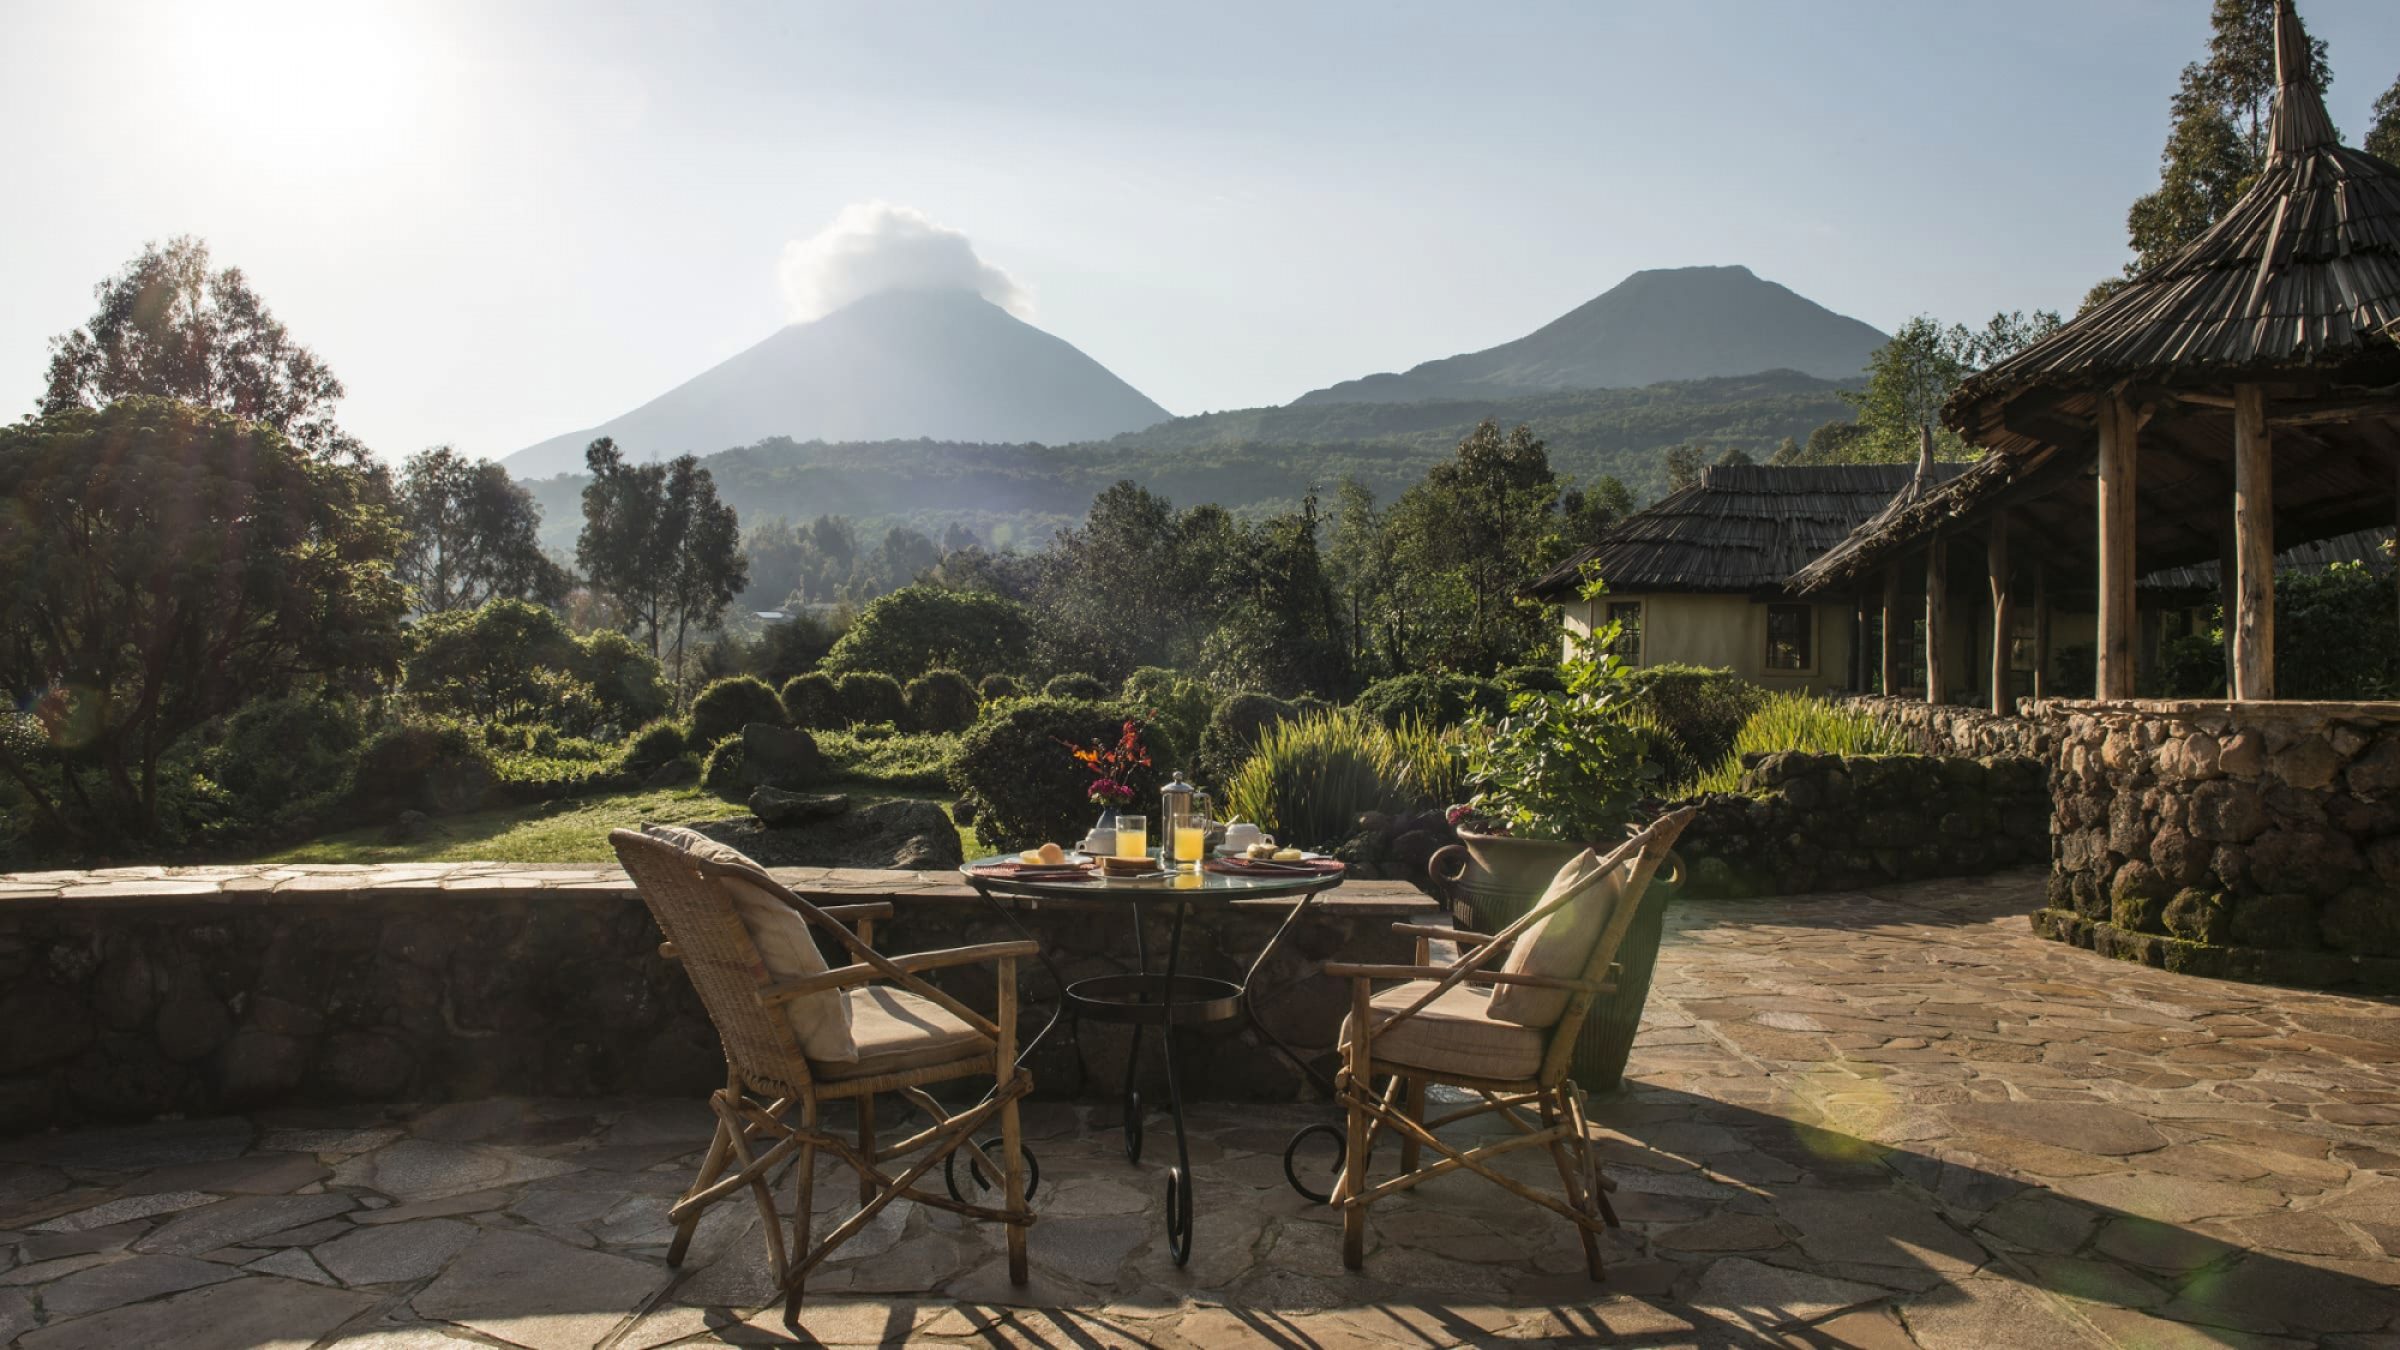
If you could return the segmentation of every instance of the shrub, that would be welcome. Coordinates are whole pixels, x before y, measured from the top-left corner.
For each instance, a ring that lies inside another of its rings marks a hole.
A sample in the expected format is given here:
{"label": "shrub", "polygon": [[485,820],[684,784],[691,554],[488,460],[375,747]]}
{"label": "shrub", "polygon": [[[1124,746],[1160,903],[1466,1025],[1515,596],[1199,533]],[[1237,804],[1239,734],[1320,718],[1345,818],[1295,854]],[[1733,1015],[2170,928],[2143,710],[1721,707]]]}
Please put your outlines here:
{"label": "shrub", "polygon": [[707,791],[729,799],[737,799],[745,795],[750,785],[744,772],[744,742],[738,734],[719,740],[707,754],[701,769],[701,784]]}
{"label": "shrub", "polygon": [[965,730],[976,721],[980,703],[973,685],[958,670],[936,669],[918,677],[907,685],[904,696],[910,729],[921,732],[952,733]]}
{"label": "shrub", "polygon": [[832,677],[822,672],[811,672],[791,678],[782,687],[780,698],[786,722],[791,726],[808,730],[834,729],[845,724],[838,686]]}
{"label": "shrub", "polygon": [[1631,670],[1625,679],[1634,707],[1650,713],[1667,734],[1664,742],[1653,737],[1654,751],[1669,782],[1681,782],[1725,759],[1744,724],[1766,699],[1766,692],[1728,670],[1679,664],[1668,664]]}
{"label": "shrub", "polygon": [[362,749],[354,769],[348,803],[355,810],[372,816],[414,809],[436,814],[471,810],[483,804],[497,776],[480,737],[458,722],[447,721],[409,721],[392,724],[373,735]]}
{"label": "shrub", "polygon": [[1120,692],[1125,704],[1146,710],[1171,732],[1177,744],[1197,748],[1215,706],[1207,684],[1161,667],[1141,667],[1128,676]]}
{"label": "shrub", "polygon": [[977,686],[980,698],[985,703],[1024,697],[1023,687],[1013,676],[996,673],[982,677]]}
{"label": "shrub", "polygon": [[1546,663],[1521,665],[1501,670],[1495,680],[1505,693],[1512,694],[1522,692],[1564,692],[1564,683],[1556,665]]}
{"label": "shrub", "polygon": [[1081,837],[1100,811],[1087,797],[1091,776],[1060,741],[1078,745],[1115,741],[1127,721],[1133,720],[1150,753],[1151,765],[1131,776],[1137,811],[1152,800],[1182,750],[1161,727],[1143,722],[1138,711],[1111,704],[1074,700],[1035,698],[987,706],[978,721],[959,741],[950,763],[950,784],[974,805],[979,836],[990,848],[1017,849],[1047,841],[1069,843]]}
{"label": "shrub", "polygon": [[1908,753],[1911,748],[1905,736],[1864,709],[1828,701],[1803,692],[1769,694],[1737,734],[1727,755],[1693,785],[1694,792],[1738,791],[1745,756],[1786,751],[1852,756]]}
{"label": "shrub", "polygon": [[2157,667],[2149,676],[2156,696],[2170,698],[2215,698],[2224,696],[2226,688],[2225,658],[2222,643],[2212,634],[2188,634],[2162,640]]}
{"label": "shrub", "polygon": [[612,629],[601,629],[582,638],[578,672],[591,691],[591,697],[600,725],[618,729],[639,727],[665,714],[673,701],[657,659],[634,644],[626,634]]}
{"label": "shrub", "polygon": [[1205,728],[1199,745],[1197,770],[1207,781],[1225,783],[1244,764],[1268,728],[1293,716],[1292,704],[1271,695],[1247,691],[1231,696],[1218,705]]}
{"label": "shrub", "polygon": [[876,672],[854,672],[840,677],[836,684],[838,704],[843,721],[849,725],[884,723],[900,724],[907,717],[907,707],[901,686],[892,676]]}
{"label": "shrub", "polygon": [[630,772],[648,774],[683,754],[687,747],[686,732],[682,725],[671,720],[661,719],[644,726],[629,739],[622,753],[621,766]]}
{"label": "shrub", "polygon": [[2381,700],[2400,694],[2400,629],[2396,629],[2392,576],[2377,573],[2358,562],[2344,562],[2320,570],[2287,572],[2276,577],[2275,657],[2278,696],[2286,699]]}
{"label": "shrub", "polygon": [[738,734],[743,726],[755,721],[783,725],[785,716],[781,700],[765,682],[753,676],[736,676],[717,680],[706,687],[693,702],[690,714],[690,741],[696,745],[714,745],[726,737]]}
{"label": "shrub", "polygon": [[1482,717],[1496,717],[1507,710],[1507,697],[1494,681],[1447,672],[1400,675],[1374,683],[1360,694],[1354,705],[1361,713],[1391,729],[1412,718],[1436,726],[1453,726]]}
{"label": "shrub", "polygon": [[345,699],[304,695],[260,700],[245,705],[227,720],[222,740],[205,759],[207,776],[224,790],[234,811],[245,820],[262,825],[320,805],[337,795],[351,773],[358,754],[361,725],[357,706]]}
{"label": "shrub", "polygon": [[1109,697],[1109,687],[1097,677],[1080,673],[1065,673],[1053,677],[1044,686],[1041,692],[1044,698],[1089,701],[1100,701]]}
{"label": "shrub", "polygon": [[826,655],[824,666],[833,672],[872,671],[907,680],[933,668],[957,669],[973,677],[1026,666],[1035,624],[1025,606],[997,595],[920,583],[903,587],[870,602]]}
{"label": "shrub", "polygon": [[1467,734],[1464,728],[1435,726],[1411,720],[1387,732],[1392,754],[1400,807],[1441,808],[1463,801],[1467,793],[1464,752]]}
{"label": "shrub", "polygon": [[1403,803],[1406,792],[1390,732],[1351,710],[1278,722],[1265,730],[1251,754],[1229,780],[1225,795],[1233,811],[1258,823],[1285,844],[1328,849],[1353,835],[1362,812],[1388,810]]}
{"label": "shrub", "polygon": [[818,733],[815,739],[832,776],[900,788],[941,789],[949,785],[948,767],[958,739],[953,735],[900,733],[881,725]]}

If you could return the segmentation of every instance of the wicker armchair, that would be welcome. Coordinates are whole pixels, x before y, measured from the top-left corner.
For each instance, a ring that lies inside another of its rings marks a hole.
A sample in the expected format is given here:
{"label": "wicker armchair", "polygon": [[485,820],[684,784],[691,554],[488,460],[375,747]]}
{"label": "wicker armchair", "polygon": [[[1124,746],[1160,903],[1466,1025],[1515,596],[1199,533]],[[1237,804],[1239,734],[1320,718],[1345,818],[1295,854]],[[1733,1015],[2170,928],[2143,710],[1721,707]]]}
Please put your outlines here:
{"label": "wicker armchair", "polygon": [[[1031,1076],[1017,1066],[1015,962],[1037,954],[1034,942],[1016,941],[889,957],[873,950],[871,924],[891,914],[887,903],[818,908],[750,864],[701,856],[650,834],[619,829],[609,839],[667,939],[660,951],[685,969],[719,1034],[727,1061],[727,1085],[709,1098],[718,1126],[698,1176],[669,1212],[676,1229],[667,1262],[679,1265],[705,1208],[747,1188],[764,1218],[771,1265],[786,1300],[786,1320],[796,1319],[807,1275],[895,1199],[909,1200],[1006,1225],[1010,1277],[1026,1282],[1027,1192],[1018,1103],[1031,1089]],[[773,980],[727,883],[743,883],[779,900],[850,956],[851,963],[798,979]],[[787,1008],[829,991],[845,1000],[857,1058],[830,1062],[808,1059]],[[860,1175],[860,1207],[812,1245],[811,1214],[818,1151],[831,1152]],[[989,1020],[918,977],[922,972],[988,961],[997,963],[997,1015]],[[1002,1188],[999,1208],[921,1190],[919,1181],[963,1151],[977,1180]],[[895,1143],[876,1137],[875,1099],[894,1093],[929,1117],[931,1125]],[[952,1113],[924,1090],[932,1084],[983,1077],[993,1079],[993,1090],[973,1106]],[[820,1110],[831,1101],[853,1101],[858,1114],[855,1144],[822,1127]],[[795,1170],[788,1253],[771,1185],[787,1163]],[[999,1136],[978,1143],[974,1135],[996,1118]],[[881,1165],[911,1157],[896,1173]]]}
{"label": "wicker armchair", "polygon": [[[1604,1277],[1597,1232],[1616,1223],[1583,1112],[1583,1095],[1566,1074],[1592,1000],[1614,990],[1611,968],[1645,890],[1694,812],[1688,808],[1663,817],[1602,858],[1587,852],[1568,864],[1543,901],[1495,936],[1403,923],[1396,931],[1417,938],[1416,963],[1407,967],[1327,962],[1324,973],[1352,981],[1352,1006],[1343,1031],[1345,1063],[1337,1075],[1337,1094],[1346,1114],[1341,1173],[1328,1200],[1343,1210],[1343,1257],[1351,1270],[1363,1264],[1367,1209],[1377,1200],[1454,1170],[1468,1170],[1576,1224],[1592,1279]],[[1528,1147],[1547,1147],[1559,1174],[1564,1198],[1548,1194],[1491,1167],[1493,1158]],[[1452,1145],[1435,1130],[1496,1112],[1515,1132],[1468,1149]],[[1375,1142],[1387,1131],[1400,1139],[1400,1175],[1372,1184],[1366,1174]],[[1472,1091],[1481,1103],[1426,1120],[1426,1089],[1435,1084]],[[1429,943],[1436,939],[1455,941],[1465,950],[1449,965],[1429,964]],[[1537,967],[1563,959],[1573,974],[1545,973]],[[1441,1156],[1420,1168],[1423,1148]],[[1374,980],[1406,981],[1377,992]]]}

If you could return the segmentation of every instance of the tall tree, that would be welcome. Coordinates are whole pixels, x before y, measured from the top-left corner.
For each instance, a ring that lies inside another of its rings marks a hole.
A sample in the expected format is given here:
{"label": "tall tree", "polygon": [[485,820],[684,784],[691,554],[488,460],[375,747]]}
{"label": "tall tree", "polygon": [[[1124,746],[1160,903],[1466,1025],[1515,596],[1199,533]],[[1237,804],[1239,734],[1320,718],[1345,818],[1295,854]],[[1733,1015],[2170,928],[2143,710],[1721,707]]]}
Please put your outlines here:
{"label": "tall tree", "polygon": [[1535,573],[1556,536],[1552,516],[1558,489],[1544,443],[1523,425],[1504,435],[1495,421],[1485,420],[1461,442],[1453,458],[1436,465],[1394,503],[1388,527],[1394,532],[1394,608],[1412,634],[1409,664],[1486,670],[1521,659],[1542,641],[1543,614],[1517,605],[1516,588]]}
{"label": "tall tree", "polygon": [[2379,95],[2371,110],[2373,122],[2362,144],[2365,150],[2391,163],[2400,165],[2400,78],[2396,78],[2392,86]]}
{"label": "tall tree", "polygon": [[1633,512],[1634,506],[1631,493],[1624,483],[1612,475],[1603,474],[1587,486],[1568,486],[1561,491],[1559,499],[1560,555],[1597,543],[1607,530]]}
{"label": "tall tree", "polygon": [[[2160,185],[2131,205],[2127,219],[2129,243],[2136,256],[2126,267],[2126,277],[2140,274],[2200,236],[2237,200],[2263,166],[2276,81],[2274,59],[2274,0],[2215,0],[2211,10],[2211,36],[2206,59],[2186,66],[2171,104],[2170,132],[2161,155]],[[2323,40],[2311,39],[2309,59],[2318,89],[2326,89],[2332,80]],[[2084,301],[2087,309],[2112,293],[2121,281],[2102,281]]]}
{"label": "tall tree", "polygon": [[719,499],[710,470],[700,467],[696,458],[686,453],[669,464],[667,502],[683,516],[665,594],[666,605],[674,620],[674,674],[679,690],[682,685],[684,655],[690,633],[718,629],[732,598],[748,585],[748,562],[742,551],[737,512]]}
{"label": "tall tree", "polygon": [[410,457],[399,482],[397,505],[406,536],[394,564],[398,577],[412,588],[420,611],[435,612],[476,608],[493,599],[518,599],[553,606],[563,603],[570,578],[544,551],[539,542],[541,512],[531,493],[517,484],[498,462],[473,460],[444,445]]}
{"label": "tall tree", "polygon": [[47,416],[80,407],[96,409],[127,396],[146,394],[176,400],[273,428],[289,441],[320,457],[366,467],[372,457],[335,422],[335,406],[345,390],[316,353],[293,340],[236,267],[213,270],[207,244],[186,236],[147,245],[139,256],[94,288],[99,305],[85,326],[53,338],[42,411]]}
{"label": "tall tree", "polygon": [[0,705],[32,709],[43,735],[0,734],[0,763],[51,825],[77,837],[154,832],[159,822],[160,759],[184,734],[252,699],[282,693],[304,678],[354,681],[397,670],[406,593],[387,565],[399,539],[395,520],[371,495],[365,475],[302,452],[271,428],[174,401],[136,394],[98,411],[74,408],[0,428],[0,500],[13,508],[0,532]]}
{"label": "tall tree", "polygon": [[2057,330],[2062,321],[2055,312],[1998,312],[1980,330],[1954,324],[1946,328],[1929,316],[1915,316],[1871,356],[1866,388],[1842,396],[1858,410],[1859,434],[1843,441],[1838,450],[1852,462],[1906,462],[1917,457],[1921,428],[1934,429],[1937,455],[1944,459],[1968,458],[1972,453],[1962,440],[1939,425],[1939,410],[1967,377]]}
{"label": "tall tree", "polygon": [[668,501],[667,465],[661,463],[629,464],[611,438],[602,437],[586,447],[586,466],[591,476],[581,495],[585,523],[577,542],[577,566],[592,587],[609,600],[621,630],[646,642],[653,658],[660,655],[661,622],[685,523],[681,509]]}
{"label": "tall tree", "polygon": [[1681,444],[1669,448],[1663,460],[1669,493],[1679,492],[1698,484],[1705,461],[1702,446]]}

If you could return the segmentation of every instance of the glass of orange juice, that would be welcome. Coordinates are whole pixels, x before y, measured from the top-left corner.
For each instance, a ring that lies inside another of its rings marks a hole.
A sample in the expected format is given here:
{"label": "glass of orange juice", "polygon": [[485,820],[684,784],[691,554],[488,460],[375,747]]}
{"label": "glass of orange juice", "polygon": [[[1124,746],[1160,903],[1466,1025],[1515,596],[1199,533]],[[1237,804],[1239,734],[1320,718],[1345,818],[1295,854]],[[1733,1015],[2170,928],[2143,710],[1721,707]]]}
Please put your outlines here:
{"label": "glass of orange juice", "polygon": [[[1188,812],[1175,822],[1171,841],[1173,861],[1180,866],[1187,865],[1196,872],[1205,858],[1210,821],[1205,809]],[[1199,801],[1206,801],[1205,794],[1196,794]]]}
{"label": "glass of orange juice", "polygon": [[1145,857],[1148,852],[1147,819],[1142,815],[1121,815],[1117,817],[1114,856],[1121,859],[1135,859]]}

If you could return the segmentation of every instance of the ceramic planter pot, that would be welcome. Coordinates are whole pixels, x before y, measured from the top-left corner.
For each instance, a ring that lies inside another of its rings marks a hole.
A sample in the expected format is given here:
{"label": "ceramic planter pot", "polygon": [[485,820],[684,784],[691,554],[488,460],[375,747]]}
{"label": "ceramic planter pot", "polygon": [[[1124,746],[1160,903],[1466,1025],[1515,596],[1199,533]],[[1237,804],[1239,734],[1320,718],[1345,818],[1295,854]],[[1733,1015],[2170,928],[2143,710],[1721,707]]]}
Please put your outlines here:
{"label": "ceramic planter pot", "polygon": [[[1426,864],[1435,889],[1460,923],[1473,931],[1496,934],[1534,907],[1560,869],[1586,846],[1581,843],[1460,832],[1459,843],[1439,849]],[[1570,1073],[1576,1083],[1595,1094],[1618,1089],[1656,965],[1668,895],[1681,873],[1681,862],[1672,855],[1645,891],[1642,905],[1617,954],[1616,993],[1595,1000],[1577,1040]]]}

